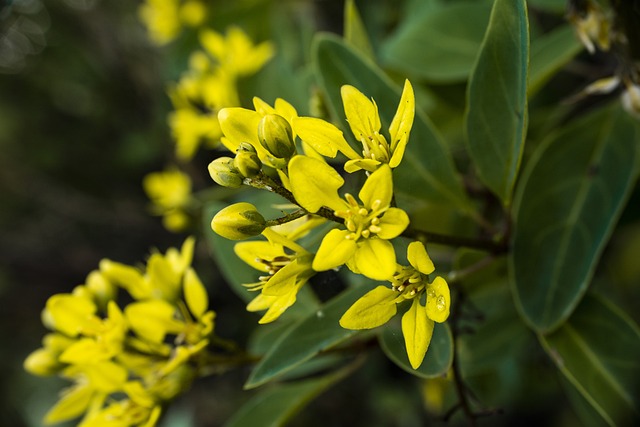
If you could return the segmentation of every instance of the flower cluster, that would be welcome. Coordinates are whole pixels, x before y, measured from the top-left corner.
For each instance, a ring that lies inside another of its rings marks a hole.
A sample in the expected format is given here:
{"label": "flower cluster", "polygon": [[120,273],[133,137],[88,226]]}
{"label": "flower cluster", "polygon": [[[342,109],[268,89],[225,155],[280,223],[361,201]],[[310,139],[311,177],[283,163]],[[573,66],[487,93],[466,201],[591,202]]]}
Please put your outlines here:
{"label": "flower cluster", "polygon": [[[195,239],[188,238],[180,251],[172,247],[166,254],[155,253],[151,255],[144,270],[108,260],[101,261],[99,270],[90,273],[84,284],[76,287],[71,293],[50,296],[43,313],[43,323],[52,331],[43,338],[43,347],[30,354],[24,363],[27,370],[36,375],[58,375],[73,382],[72,386],[64,390],[59,401],[45,416],[45,423],[56,423],[84,415],[79,426],[154,426],[161,415],[163,405],[187,388],[198,371],[198,358],[205,350],[213,333],[215,313],[208,309],[208,297],[205,289],[191,265]],[[118,294],[122,290],[127,292],[132,300],[123,310],[116,302]]]}
{"label": "flower cluster", "polygon": [[[255,45],[239,27],[232,27],[223,35],[209,29],[201,30],[199,36],[201,49],[192,53],[189,63],[189,69],[181,77],[179,81],[170,87],[169,94],[174,110],[169,116],[168,120],[175,143],[175,156],[182,161],[187,161],[193,158],[201,144],[213,147],[218,145],[223,134],[218,119],[218,112],[224,107],[232,107],[240,104],[237,88],[237,79],[255,73],[273,56],[273,47],[271,43],[265,42]],[[186,207],[191,199],[191,183],[189,176],[174,167],[161,172],[152,173],[146,176],[143,183],[145,191],[153,203],[153,213],[163,216],[165,226],[168,230],[177,232],[186,229],[190,220]]]}
{"label": "flower cluster", "polygon": [[237,82],[238,78],[256,73],[273,56],[273,46],[269,41],[255,45],[239,27],[230,27],[224,36],[210,29],[201,30],[199,39],[202,50],[195,51],[190,57],[189,68],[169,91],[174,110],[169,117],[169,123],[176,146],[176,156],[182,160],[190,160],[202,142],[216,147],[222,134],[217,116],[219,110],[225,107],[234,107],[240,105],[237,90]]}
{"label": "flower cluster", "polygon": [[[413,367],[418,368],[422,362],[431,338],[435,322],[444,322],[448,316],[450,301],[448,285],[442,277],[428,280],[435,269],[423,244],[415,241],[409,245],[409,268],[397,264],[393,240],[403,234],[411,221],[406,212],[394,204],[393,169],[399,165],[405,152],[414,118],[415,102],[412,86],[407,80],[396,112],[387,132],[381,134],[382,126],[376,103],[352,86],[346,85],[341,88],[344,111],[353,136],[360,145],[359,150],[353,148],[338,127],[322,119],[299,116],[293,106],[279,98],[272,107],[258,98],[254,99],[254,110],[227,107],[219,112],[223,144],[237,155],[215,159],[209,166],[211,177],[220,185],[235,188],[246,185],[278,193],[287,199],[298,210],[276,219],[266,219],[250,203],[237,203],[221,210],[212,220],[212,229],[225,238],[241,240],[262,234],[268,240],[237,243],[235,250],[238,256],[251,266],[267,274],[259,277],[259,281],[245,286],[262,293],[247,306],[249,311],[268,310],[259,323],[272,322],[295,302],[298,291],[316,273],[345,266],[352,271],[375,281],[389,281],[390,287],[379,286],[357,301],[343,316],[340,324],[347,329],[370,329],[385,323],[397,313],[396,304],[412,299],[412,306],[403,317],[403,330],[409,358]],[[345,156],[344,171],[352,176],[365,171],[357,196],[341,191],[346,182],[342,175],[325,158],[336,158],[339,152]],[[315,253],[294,241],[317,225],[328,221],[334,224],[324,235]],[[289,221],[304,224],[287,236],[274,229]]]}

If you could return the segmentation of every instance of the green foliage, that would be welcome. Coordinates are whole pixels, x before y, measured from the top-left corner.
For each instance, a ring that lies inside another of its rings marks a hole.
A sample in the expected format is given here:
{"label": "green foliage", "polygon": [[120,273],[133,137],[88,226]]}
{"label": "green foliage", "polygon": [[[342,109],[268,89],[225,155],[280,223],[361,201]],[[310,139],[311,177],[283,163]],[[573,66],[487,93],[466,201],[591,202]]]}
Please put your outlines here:
{"label": "green foliage", "polygon": [[636,379],[640,373],[640,330],[637,324],[623,313],[614,305],[600,297],[588,294],[577,308],[568,321],[553,333],[540,336],[540,340],[550,357],[569,381],[609,425],[631,425],[640,421],[639,403]]}
{"label": "green foliage", "polygon": [[512,192],[521,162],[527,127],[527,91],[529,44],[529,32],[525,0],[496,0],[493,7],[487,31],[469,81],[468,88],[466,122],[466,138],[468,150],[474,162],[480,179],[507,205],[511,203]]}
{"label": "green foliage", "polygon": [[537,331],[552,331],[568,318],[589,285],[599,258],[635,182],[637,142],[637,125],[622,111],[616,108],[602,110],[581,119],[563,129],[540,146],[532,157],[522,179],[514,209],[513,250],[509,258],[514,295],[524,319]]}

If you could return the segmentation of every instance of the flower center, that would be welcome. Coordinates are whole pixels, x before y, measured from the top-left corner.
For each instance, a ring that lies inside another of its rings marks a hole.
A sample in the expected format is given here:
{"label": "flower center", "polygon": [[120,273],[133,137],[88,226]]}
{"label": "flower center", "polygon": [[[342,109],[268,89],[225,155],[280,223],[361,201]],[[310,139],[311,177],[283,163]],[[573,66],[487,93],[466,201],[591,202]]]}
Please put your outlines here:
{"label": "flower center", "polygon": [[367,238],[374,236],[382,230],[380,226],[380,218],[388,208],[388,206],[381,206],[382,202],[378,199],[374,201],[369,209],[359,205],[355,198],[351,194],[347,193],[345,197],[349,205],[347,209],[339,211],[335,211],[334,215],[345,220],[345,226],[351,233],[346,236],[346,239],[353,240],[358,240],[360,237]]}
{"label": "flower center", "polygon": [[361,135],[361,141],[363,145],[363,149],[362,153],[364,158],[376,160],[385,163],[389,163],[390,157],[390,148],[384,136],[377,131],[376,131],[371,135]]}
{"label": "flower center", "polygon": [[401,270],[394,275],[391,279],[392,286],[392,290],[399,292],[405,299],[410,299],[420,294],[425,289],[427,282],[426,278],[423,274],[411,267],[401,267]]}

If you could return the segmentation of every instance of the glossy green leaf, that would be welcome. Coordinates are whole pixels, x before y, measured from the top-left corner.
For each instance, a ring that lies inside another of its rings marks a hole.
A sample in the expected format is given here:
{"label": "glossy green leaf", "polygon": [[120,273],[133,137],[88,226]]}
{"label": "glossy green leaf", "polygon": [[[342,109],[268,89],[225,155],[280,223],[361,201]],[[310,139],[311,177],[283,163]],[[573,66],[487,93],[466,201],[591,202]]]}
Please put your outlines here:
{"label": "glossy green leaf", "polygon": [[519,170],[525,140],[527,120],[527,80],[529,49],[528,21],[525,0],[496,0],[491,15],[490,23],[468,85],[466,119],[466,141],[468,150],[480,178],[506,205],[510,204],[513,189]]}
{"label": "glossy green leaf", "polygon": [[481,42],[489,21],[491,6],[489,2],[463,2],[444,6],[422,8],[419,15],[406,20],[404,25],[382,46],[381,57],[384,66],[412,76],[443,83],[464,81],[469,75],[477,56]]}
{"label": "glossy green leaf", "polygon": [[225,425],[225,427],[273,427],[282,426],[306,405],[310,401],[330,387],[342,379],[352,371],[353,367],[347,367],[330,375],[320,378],[278,385],[260,392],[243,405]]}
{"label": "glossy green leaf", "polygon": [[350,306],[370,288],[366,287],[359,287],[345,291],[322,307],[301,320],[281,335],[253,370],[244,387],[248,389],[257,387],[286,373],[315,356],[320,352],[329,348],[345,340],[354,335],[356,331],[344,329],[339,325],[339,319]]}
{"label": "glossy green leaf", "polygon": [[[347,128],[340,93],[341,86],[345,84],[353,85],[377,103],[384,129],[388,129],[397,108],[401,91],[377,66],[347,45],[337,37],[325,35],[316,37],[313,48],[317,78],[327,97],[329,110],[342,128]],[[395,191],[412,198],[455,205],[466,211],[472,210],[455,169],[451,156],[442,140],[427,117],[417,108],[409,142],[401,165],[394,170]]]}
{"label": "glossy green leaf", "polygon": [[453,357],[453,341],[450,329],[448,323],[436,323],[434,329],[433,335],[423,362],[418,369],[414,370],[410,365],[400,323],[399,324],[400,316],[398,316],[380,328],[379,339],[382,349],[389,359],[401,368],[407,372],[422,378],[431,378],[445,375],[451,366]]}
{"label": "glossy green leaf", "polygon": [[531,45],[529,79],[528,92],[530,97],[536,93],[561,67],[565,65],[579,53],[583,48],[582,44],[577,39],[574,28],[567,24],[539,38],[532,41]]}
{"label": "glossy green leaf", "polygon": [[509,267],[516,302],[523,317],[535,330],[543,332],[556,328],[570,315],[588,286],[599,258],[633,186],[635,162],[638,138],[636,122],[619,108],[602,110],[573,123],[542,144],[533,155],[523,176],[514,207],[515,218]]}
{"label": "glossy green leaf", "polygon": [[551,358],[565,376],[609,425],[638,425],[640,421],[638,383],[640,376],[640,331],[635,323],[613,304],[599,297],[587,295],[566,323],[550,335],[540,336],[540,341]]}
{"label": "glossy green leaf", "polygon": [[373,48],[372,47],[365,27],[357,8],[354,0],[345,0],[344,19],[344,35],[345,41],[357,49],[369,58],[374,58]]}

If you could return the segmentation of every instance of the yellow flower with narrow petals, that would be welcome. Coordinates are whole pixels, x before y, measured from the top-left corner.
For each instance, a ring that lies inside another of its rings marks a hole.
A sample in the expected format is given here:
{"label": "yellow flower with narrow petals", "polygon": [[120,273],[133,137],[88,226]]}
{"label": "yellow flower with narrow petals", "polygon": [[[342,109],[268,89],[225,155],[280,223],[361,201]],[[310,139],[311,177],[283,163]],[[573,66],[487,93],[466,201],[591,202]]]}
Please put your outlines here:
{"label": "yellow flower with narrow petals", "polygon": [[314,213],[324,206],[331,209],[337,217],[344,219],[345,229],[334,229],[324,237],[312,264],[315,271],[324,271],[346,264],[351,270],[375,280],[388,280],[393,274],[396,267],[396,258],[393,246],[388,240],[399,236],[409,224],[409,218],[402,209],[391,207],[393,194],[392,171],[388,165],[383,165],[370,175],[358,194],[361,204],[348,192],[343,199],[338,194],[338,190],[344,183],[342,177],[330,166],[320,160],[304,156],[295,156],[289,164],[289,175],[292,191],[298,203],[308,211]]}
{"label": "yellow flower with narrow petals", "polygon": [[245,262],[254,268],[267,274],[259,277],[259,282],[244,285],[252,291],[262,291],[259,295],[250,302],[247,307],[248,312],[267,310],[263,317],[258,322],[262,324],[272,322],[282,315],[289,307],[295,303],[297,294],[302,287],[315,273],[311,266],[313,258],[313,254],[309,252],[289,238],[270,229],[265,229],[263,234],[269,241],[260,241],[242,242],[235,245],[234,249],[237,255]]}
{"label": "yellow flower with narrow petals", "polygon": [[327,157],[335,157],[338,151],[350,159],[344,165],[345,172],[353,172],[363,169],[372,172],[385,163],[392,168],[398,167],[404,154],[409,137],[415,114],[415,99],[412,87],[408,79],[405,84],[397,110],[389,128],[389,141],[381,132],[381,122],[376,103],[368,98],[353,86],[346,85],[341,88],[341,93],[345,114],[351,130],[356,139],[362,144],[362,155],[358,154],[347,142],[342,132],[332,124],[320,119],[308,117],[300,117],[293,120],[293,128],[303,141],[308,144],[319,153]]}
{"label": "yellow flower with narrow petals", "polygon": [[[412,242],[408,248],[407,257],[411,266],[397,265],[396,272],[390,280],[393,287],[379,286],[366,294],[354,303],[340,319],[341,326],[348,329],[370,329],[383,325],[396,315],[398,303],[408,300],[412,300],[412,305],[402,318],[402,328],[408,357],[412,367],[416,369],[421,365],[430,343],[434,327],[434,322],[442,323],[448,318],[450,310],[450,293],[446,281],[439,276],[429,283],[428,276],[435,271],[433,263],[429,257],[424,246],[421,242]],[[422,294],[426,299],[426,305],[421,304]]]}

